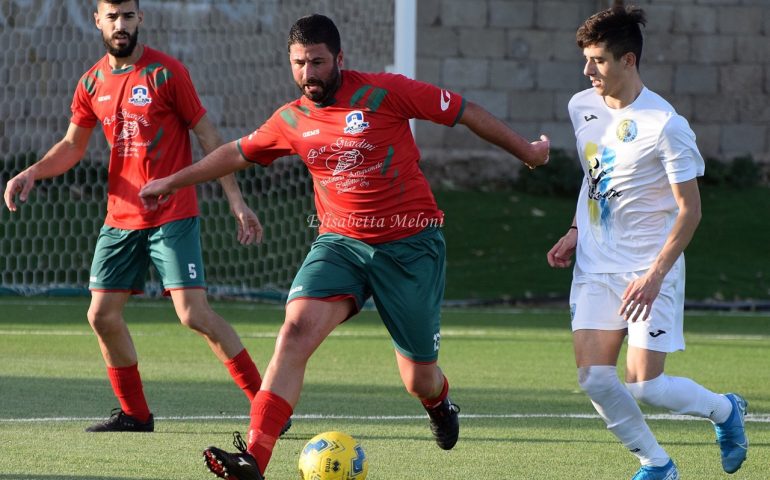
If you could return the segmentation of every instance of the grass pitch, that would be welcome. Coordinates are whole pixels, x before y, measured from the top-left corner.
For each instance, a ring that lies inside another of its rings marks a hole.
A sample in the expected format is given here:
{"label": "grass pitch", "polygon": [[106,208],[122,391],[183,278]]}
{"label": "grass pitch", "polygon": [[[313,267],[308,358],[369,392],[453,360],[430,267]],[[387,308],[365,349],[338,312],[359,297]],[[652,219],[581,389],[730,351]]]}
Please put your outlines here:
{"label": "grass pitch", "polygon": [[[440,451],[431,438],[425,416],[417,401],[406,394],[398,377],[391,343],[375,312],[364,312],[340,327],[320,348],[310,361],[302,398],[295,412],[293,429],[279,441],[267,474],[268,479],[296,479],[298,454],[306,441],[319,432],[332,429],[346,431],[361,441],[370,459],[369,479],[628,479],[639,465],[608,432],[576,384],[567,311],[444,310],[441,363],[452,385],[452,398],[461,406],[461,440],[452,452]],[[146,396],[156,417],[155,434],[85,434],[82,429],[93,421],[106,417],[117,402],[112,396],[98,348],[85,318],[87,299],[0,299],[0,450],[3,454],[0,480],[19,479],[63,480],[196,479],[215,478],[204,470],[201,452],[209,444],[230,448],[232,430],[247,431],[248,403],[200,337],[178,325],[169,301],[132,301],[125,312],[139,355]],[[730,479],[767,479],[770,462],[770,354],[770,315],[687,313],[687,352],[670,355],[667,371],[672,375],[688,376],[714,390],[740,392],[749,400],[748,430],[751,444],[747,463]],[[684,479],[724,479],[711,423],[703,420],[688,420],[645,408],[653,431],[678,464]],[[269,358],[283,314],[281,308],[239,303],[217,303],[214,308],[235,326],[262,371]]]}

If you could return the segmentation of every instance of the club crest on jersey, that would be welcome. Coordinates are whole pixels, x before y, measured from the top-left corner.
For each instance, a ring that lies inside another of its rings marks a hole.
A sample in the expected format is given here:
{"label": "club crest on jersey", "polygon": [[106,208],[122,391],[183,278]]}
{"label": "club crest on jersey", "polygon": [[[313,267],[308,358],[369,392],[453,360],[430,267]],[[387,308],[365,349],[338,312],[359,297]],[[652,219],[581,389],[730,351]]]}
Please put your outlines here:
{"label": "club crest on jersey", "polygon": [[128,99],[129,103],[140,107],[145,106],[151,103],[152,99],[149,95],[149,91],[147,87],[142,85],[137,85],[132,88],[132,96]]}
{"label": "club crest on jersey", "polygon": [[630,119],[625,120],[621,121],[616,130],[616,135],[618,139],[625,143],[628,143],[632,141],[637,137],[638,131],[637,126],[635,121]]}
{"label": "club crest on jersey", "polygon": [[364,116],[363,112],[359,110],[356,110],[349,113],[345,118],[346,122],[346,126],[343,133],[350,134],[356,134],[362,132],[369,127],[369,123],[364,120]]}

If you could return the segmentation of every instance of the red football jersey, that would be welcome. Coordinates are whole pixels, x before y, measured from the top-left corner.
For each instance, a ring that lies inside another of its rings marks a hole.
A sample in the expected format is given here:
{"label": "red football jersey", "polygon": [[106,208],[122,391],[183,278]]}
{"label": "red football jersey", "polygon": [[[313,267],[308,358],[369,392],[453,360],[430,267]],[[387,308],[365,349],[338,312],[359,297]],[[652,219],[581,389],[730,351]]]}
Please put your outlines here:
{"label": "red football jersey", "polygon": [[141,229],[155,227],[172,221],[199,215],[196,192],[193,186],[181,189],[155,211],[144,210],[138,195],[140,188],[150,180],[170,175],[192,163],[191,145],[188,130],[196,125],[205,112],[185,66],[177,60],[163,53],[145,46],[141,58],[133,65],[121,70],[113,70],[106,55],[82,76],[74,95],[71,122],[85,128],[92,128],[100,121],[105,136],[111,148],[108,175],[108,203],[105,224],[122,229]]}
{"label": "red football jersey", "polygon": [[279,157],[296,154],[303,160],[313,178],[317,215],[311,225],[319,227],[319,233],[334,232],[370,243],[380,243],[399,239],[415,234],[429,226],[440,226],[443,222],[443,213],[438,208],[428,183],[418,165],[420,155],[408,124],[411,118],[424,119],[449,126],[455,125],[463,113],[464,99],[458,94],[396,74],[360,72],[343,69],[341,85],[330,105],[320,106],[303,96],[281,107],[255,132],[238,140],[238,146],[245,159],[266,166]]}

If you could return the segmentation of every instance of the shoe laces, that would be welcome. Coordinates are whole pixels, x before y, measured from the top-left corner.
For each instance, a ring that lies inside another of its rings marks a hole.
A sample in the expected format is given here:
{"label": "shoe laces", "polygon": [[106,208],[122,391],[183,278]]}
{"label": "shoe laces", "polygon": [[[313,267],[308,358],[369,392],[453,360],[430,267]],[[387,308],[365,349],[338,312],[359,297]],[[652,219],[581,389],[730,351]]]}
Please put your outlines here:
{"label": "shoe laces", "polygon": [[111,410],[110,419],[114,418],[115,417],[119,417],[124,413],[121,407],[116,407]]}
{"label": "shoe laces", "polygon": [[237,449],[242,453],[247,453],[247,444],[243,439],[239,431],[235,431],[233,434],[233,446]]}

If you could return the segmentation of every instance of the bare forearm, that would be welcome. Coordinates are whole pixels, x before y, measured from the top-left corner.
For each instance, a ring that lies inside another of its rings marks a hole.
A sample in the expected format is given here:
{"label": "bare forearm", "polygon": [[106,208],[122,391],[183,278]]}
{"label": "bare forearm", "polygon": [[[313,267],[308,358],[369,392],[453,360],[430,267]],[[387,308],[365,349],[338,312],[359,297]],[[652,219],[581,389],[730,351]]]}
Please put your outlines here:
{"label": "bare forearm", "polygon": [[35,180],[50,178],[58,176],[66,172],[79,162],[84,153],[84,148],[66,140],[62,140],[56,144],[37,162],[29,167],[27,170],[32,175]]}
{"label": "bare forearm", "polygon": [[460,121],[481,138],[504,149],[527,164],[532,164],[532,150],[530,142],[511,129],[504,123],[474,103],[468,102],[466,109]]}
{"label": "bare forearm", "polygon": [[[229,175],[236,171],[246,168],[252,164],[243,159],[234,142],[230,142],[221,146],[205,157],[201,160],[175,173],[167,178],[169,188],[176,189],[197,184]],[[237,189],[234,179],[232,179],[233,185]]]}

